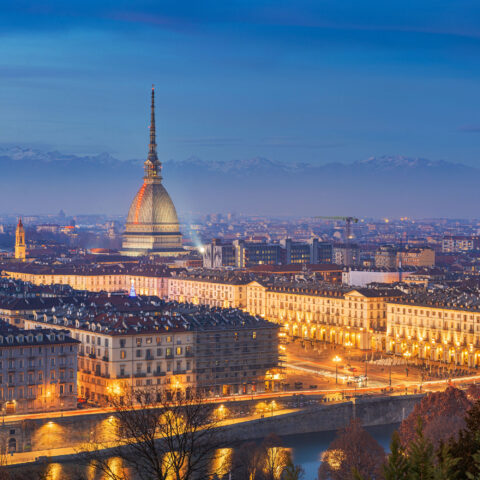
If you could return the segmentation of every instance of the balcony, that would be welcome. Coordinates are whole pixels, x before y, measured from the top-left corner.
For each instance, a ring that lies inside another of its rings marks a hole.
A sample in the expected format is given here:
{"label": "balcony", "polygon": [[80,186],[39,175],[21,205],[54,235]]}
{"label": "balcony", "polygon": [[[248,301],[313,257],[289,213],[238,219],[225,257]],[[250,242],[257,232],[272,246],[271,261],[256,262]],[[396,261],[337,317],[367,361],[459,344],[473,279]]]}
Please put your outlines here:
{"label": "balcony", "polygon": [[174,370],[173,373],[175,375],[179,375],[186,374],[186,370]]}
{"label": "balcony", "polygon": [[141,378],[146,377],[146,373],[142,372],[136,372],[134,375],[134,377],[139,378]]}
{"label": "balcony", "polygon": [[173,354],[169,354],[164,357],[168,359],[173,359],[174,357],[174,355]]}
{"label": "balcony", "polygon": [[88,356],[89,358],[94,359],[96,358],[96,354],[95,353],[92,353],[88,354]]}

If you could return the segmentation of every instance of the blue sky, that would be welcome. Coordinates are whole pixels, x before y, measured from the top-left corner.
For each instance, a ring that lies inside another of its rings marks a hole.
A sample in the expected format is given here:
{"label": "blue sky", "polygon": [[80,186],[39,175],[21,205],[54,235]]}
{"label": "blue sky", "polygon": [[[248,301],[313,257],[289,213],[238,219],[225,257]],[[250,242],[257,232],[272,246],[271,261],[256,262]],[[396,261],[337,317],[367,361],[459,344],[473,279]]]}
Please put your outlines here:
{"label": "blue sky", "polygon": [[254,1],[74,1],[54,0],[38,2],[18,0],[0,3],[0,143],[38,146],[78,154],[108,152],[122,159],[143,158],[147,152],[149,92],[151,83],[156,83],[158,141],[160,158],[181,160],[193,155],[208,160],[227,160],[263,156],[279,161],[322,163],[334,161],[350,162],[374,155],[406,155],[454,161],[480,166],[480,3],[476,1],[344,1],[338,0]]}

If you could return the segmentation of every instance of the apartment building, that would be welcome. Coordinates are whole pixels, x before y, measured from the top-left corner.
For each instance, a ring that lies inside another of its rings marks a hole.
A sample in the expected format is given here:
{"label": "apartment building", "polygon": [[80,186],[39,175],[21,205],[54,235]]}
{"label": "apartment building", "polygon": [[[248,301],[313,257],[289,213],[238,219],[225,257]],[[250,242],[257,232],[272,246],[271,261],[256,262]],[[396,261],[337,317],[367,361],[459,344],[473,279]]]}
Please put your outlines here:
{"label": "apartment building", "polygon": [[409,246],[400,249],[394,246],[389,245],[385,245],[380,247],[375,253],[375,266],[379,268],[397,268],[401,266],[404,267],[430,267],[435,265],[435,251],[429,247],[413,247]]}
{"label": "apartment building", "polygon": [[476,367],[480,366],[480,299],[478,295],[459,292],[453,289],[449,289],[436,293],[415,294],[389,301],[387,305],[387,325],[385,350],[396,355],[403,355],[407,358],[438,361],[450,364]]}
{"label": "apartment building", "polygon": [[0,319],[0,398],[3,414],[26,413],[72,409],[77,408],[77,351],[79,342],[71,338],[64,329],[21,329]]}
{"label": "apartment building", "polygon": [[30,328],[48,325],[49,328],[67,329],[72,337],[81,342],[78,355],[78,384],[80,396],[101,404],[106,403],[110,395],[122,395],[131,389],[156,385],[167,390],[199,388],[209,394],[249,392],[279,387],[271,381],[278,377],[278,326],[236,310],[212,310],[202,306],[182,305],[170,302],[166,303],[155,297],[133,299],[127,296],[112,296],[108,297],[90,298],[84,304],[57,309],[48,314],[44,312],[25,319],[25,327]]}
{"label": "apartment building", "polygon": [[77,290],[84,290],[94,292],[108,292],[131,291],[132,285],[137,294],[146,295],[152,295],[162,297],[166,295],[167,289],[167,279],[170,273],[166,267],[159,265],[150,265],[121,263],[115,264],[91,264],[46,265],[34,263],[23,264],[8,263],[0,265],[0,269],[7,277],[38,285],[68,285]]}
{"label": "apartment building", "polygon": [[218,270],[208,270],[200,269],[188,272],[181,272],[174,276],[169,277],[167,281],[167,299],[183,303],[191,303],[197,305],[207,305],[211,307],[234,308],[244,308],[246,305],[246,287],[252,278],[250,275],[238,272],[233,272]]}
{"label": "apartment building", "polygon": [[288,336],[334,343],[362,349],[376,348],[377,336],[373,333],[385,331],[387,322],[386,313],[386,301],[403,295],[399,291],[392,289],[351,288],[318,283],[296,282],[262,283],[254,280],[247,287],[247,310],[253,315],[259,315],[282,326]]}
{"label": "apartment building", "polygon": [[446,253],[463,252],[469,251],[476,250],[480,249],[480,237],[476,235],[472,236],[448,235],[450,236],[445,236],[442,240],[442,252]]}
{"label": "apartment building", "polygon": [[258,265],[275,265],[306,264],[332,263],[332,244],[320,241],[315,238],[307,242],[295,242],[290,238],[286,238],[277,243],[268,243],[264,241],[253,241],[235,240],[230,243],[224,243],[215,238],[210,244],[204,246],[203,266],[207,268],[216,268],[229,267],[246,268]]}
{"label": "apartment building", "polygon": [[430,267],[435,265],[435,252],[432,248],[428,247],[412,247],[408,248],[405,248],[397,252],[397,257],[396,261],[398,267],[401,263],[402,266],[423,267]]}

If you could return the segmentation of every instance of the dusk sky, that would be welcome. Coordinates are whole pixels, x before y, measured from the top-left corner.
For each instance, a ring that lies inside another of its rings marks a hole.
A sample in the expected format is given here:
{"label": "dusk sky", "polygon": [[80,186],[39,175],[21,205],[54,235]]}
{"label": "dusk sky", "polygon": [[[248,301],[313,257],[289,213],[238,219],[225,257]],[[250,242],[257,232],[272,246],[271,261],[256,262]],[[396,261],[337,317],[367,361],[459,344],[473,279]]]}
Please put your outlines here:
{"label": "dusk sky", "polygon": [[261,156],[285,162],[326,163],[332,161],[352,162],[374,155],[402,155],[440,159],[480,166],[480,3],[476,1],[341,1],[337,0],[257,1],[76,1],[54,0],[37,2],[16,0],[0,6],[0,143],[36,146],[78,154],[109,152],[121,159],[144,158],[147,151],[149,94],[151,83],[156,83],[159,158],[182,160],[194,155],[206,160],[231,160]]}

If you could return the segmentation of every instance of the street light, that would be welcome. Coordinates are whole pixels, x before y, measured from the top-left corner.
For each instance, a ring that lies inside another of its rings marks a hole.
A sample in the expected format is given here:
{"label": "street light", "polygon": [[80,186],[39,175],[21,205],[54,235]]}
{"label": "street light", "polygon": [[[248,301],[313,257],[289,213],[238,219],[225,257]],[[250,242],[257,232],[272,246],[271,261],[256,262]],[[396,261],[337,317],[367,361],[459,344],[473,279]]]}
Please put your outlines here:
{"label": "street light", "polygon": [[408,378],[408,360],[411,356],[412,355],[411,352],[407,351],[405,352],[403,353],[405,354],[403,354],[406,359],[406,375]]}
{"label": "street light", "polygon": [[338,384],[338,364],[341,360],[341,358],[337,355],[331,360],[335,363],[336,371],[336,384]]}

